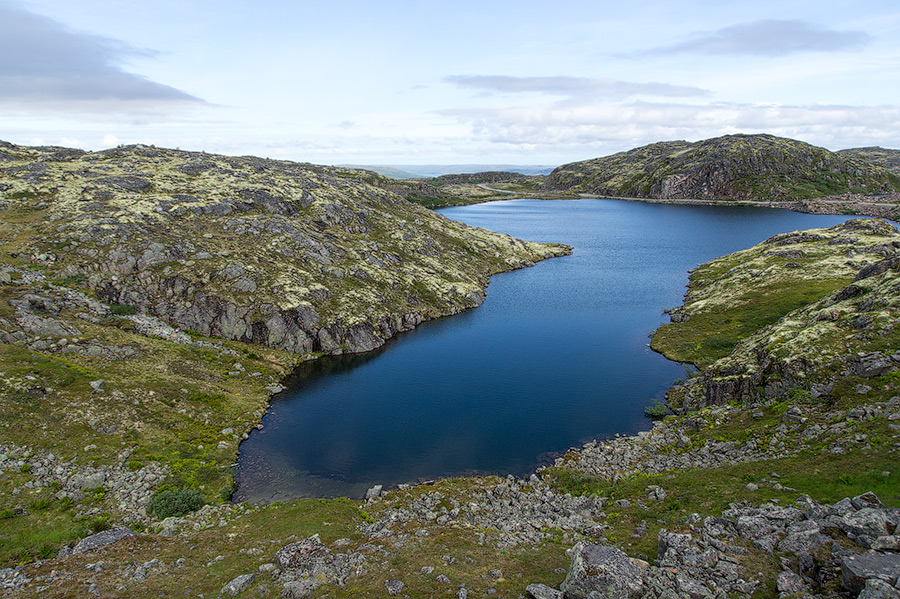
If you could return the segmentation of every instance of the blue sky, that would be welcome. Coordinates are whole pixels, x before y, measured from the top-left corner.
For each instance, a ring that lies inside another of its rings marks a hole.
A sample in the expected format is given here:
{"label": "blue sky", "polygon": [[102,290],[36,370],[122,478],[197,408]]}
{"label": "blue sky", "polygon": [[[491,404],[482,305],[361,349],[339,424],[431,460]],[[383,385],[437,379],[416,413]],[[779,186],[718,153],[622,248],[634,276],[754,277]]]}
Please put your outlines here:
{"label": "blue sky", "polygon": [[159,0],[144,2],[113,0],[0,0],[0,139],[23,144],[53,144],[95,149],[136,142],[231,154],[250,154],[318,163],[412,164],[505,163],[554,165],[613,153],[656,141],[678,139],[697,140],[730,133],[773,133],[834,149],[872,145],[900,148],[900,5],[894,0],[629,1],[623,2],[560,0],[553,2],[415,1]]}

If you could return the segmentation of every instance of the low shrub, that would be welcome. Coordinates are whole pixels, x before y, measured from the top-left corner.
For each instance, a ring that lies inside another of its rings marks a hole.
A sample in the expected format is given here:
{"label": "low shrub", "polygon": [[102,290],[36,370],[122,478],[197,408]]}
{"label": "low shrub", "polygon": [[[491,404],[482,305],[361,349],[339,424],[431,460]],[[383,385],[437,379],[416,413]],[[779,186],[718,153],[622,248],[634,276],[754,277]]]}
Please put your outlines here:
{"label": "low shrub", "polygon": [[660,420],[671,413],[666,403],[654,398],[652,405],[645,407],[644,412],[645,416],[653,420]]}
{"label": "low shrub", "polygon": [[150,511],[160,520],[170,517],[179,517],[195,511],[204,506],[206,502],[203,496],[198,490],[190,488],[173,489],[155,494],[150,504]]}

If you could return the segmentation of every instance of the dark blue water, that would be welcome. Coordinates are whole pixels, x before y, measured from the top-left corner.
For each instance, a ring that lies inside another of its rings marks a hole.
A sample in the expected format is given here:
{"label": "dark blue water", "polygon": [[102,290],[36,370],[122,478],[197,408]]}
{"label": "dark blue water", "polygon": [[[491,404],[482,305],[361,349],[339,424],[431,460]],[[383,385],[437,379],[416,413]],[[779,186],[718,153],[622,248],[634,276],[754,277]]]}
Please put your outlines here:
{"label": "dark blue water", "polygon": [[661,309],[681,304],[689,270],[702,262],[755,244],[776,233],[840,223],[848,217],[811,215],[762,208],[671,206],[608,200],[549,201],[521,200],[441,210],[447,217],[530,240],[564,242],[574,247],[573,255],[541,262],[536,267],[494,276],[482,307],[424,325],[397,338],[379,351],[361,356],[326,358],[303,367],[289,381],[289,389],[273,400],[262,430],[255,432],[240,447],[235,500],[272,501],[304,496],[362,496],[368,487],[471,473],[525,474],[554,455],[593,439],[650,428],[642,410],[683,374],[683,367],[650,351],[648,334],[665,320]]}

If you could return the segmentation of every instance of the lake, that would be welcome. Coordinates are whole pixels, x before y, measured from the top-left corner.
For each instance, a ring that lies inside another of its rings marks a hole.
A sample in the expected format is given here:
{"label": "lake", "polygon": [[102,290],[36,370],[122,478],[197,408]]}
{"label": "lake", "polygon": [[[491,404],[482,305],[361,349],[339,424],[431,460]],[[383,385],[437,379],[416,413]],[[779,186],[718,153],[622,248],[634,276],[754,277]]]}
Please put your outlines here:
{"label": "lake", "polygon": [[274,398],[259,430],[240,446],[234,501],[270,502],[302,497],[362,497],[368,488],[466,474],[525,475],[571,447],[619,433],[628,434],[651,428],[642,410],[685,373],[683,365],[669,361],[649,349],[649,333],[667,319],[661,310],[681,305],[689,269],[714,258],[755,244],[774,234],[797,229],[830,226],[850,217],[800,214],[778,209],[663,205],[623,201],[586,199],[571,201],[518,200],[442,209],[446,217],[529,240],[564,242],[574,247],[573,255],[493,277],[483,306],[458,315],[429,322],[368,354],[325,358],[303,366],[287,380],[288,389]]}

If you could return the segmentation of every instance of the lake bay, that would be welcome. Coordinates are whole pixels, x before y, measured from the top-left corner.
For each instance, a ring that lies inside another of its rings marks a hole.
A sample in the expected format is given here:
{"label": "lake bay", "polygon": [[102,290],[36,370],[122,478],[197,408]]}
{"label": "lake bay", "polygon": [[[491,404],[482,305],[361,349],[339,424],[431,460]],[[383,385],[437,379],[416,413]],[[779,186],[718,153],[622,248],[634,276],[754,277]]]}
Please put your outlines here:
{"label": "lake bay", "polygon": [[713,258],[754,245],[779,232],[834,225],[851,217],[800,214],[778,209],[665,205],[600,199],[568,201],[518,200],[442,209],[446,217],[529,240],[567,243],[573,247],[573,255],[544,261],[533,267],[493,277],[483,306],[462,314],[429,322],[366,355],[327,357],[302,366],[287,380],[288,389],[273,399],[263,427],[240,446],[234,501],[272,502],[301,497],[361,497],[373,484],[391,485],[449,476],[480,473],[524,475],[571,447],[619,433],[628,434],[651,428],[642,410],[684,374],[684,367],[649,350],[649,333],[667,319],[661,311],[681,304],[690,269]]}

